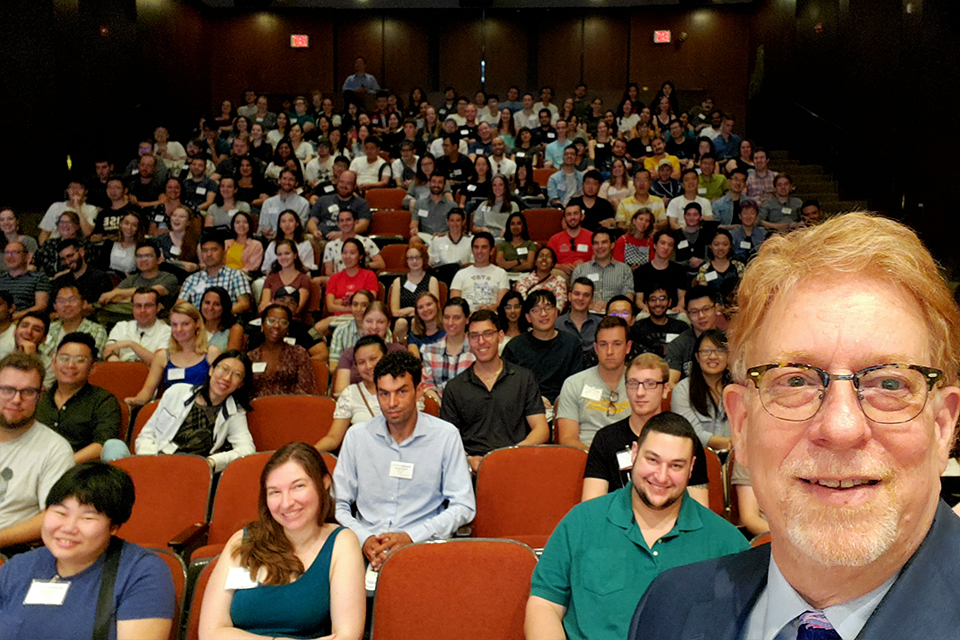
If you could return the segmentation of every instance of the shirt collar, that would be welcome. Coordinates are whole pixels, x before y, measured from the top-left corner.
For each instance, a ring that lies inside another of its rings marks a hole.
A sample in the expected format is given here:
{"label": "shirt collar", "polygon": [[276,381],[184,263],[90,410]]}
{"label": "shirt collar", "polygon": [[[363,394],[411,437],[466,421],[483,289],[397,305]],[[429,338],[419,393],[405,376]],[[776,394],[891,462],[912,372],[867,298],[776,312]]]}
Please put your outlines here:
{"label": "shirt collar", "polygon": [[[630,538],[639,544],[644,540],[635,520],[632,505],[633,486],[631,481],[623,488],[618,490],[619,494],[611,503],[607,513],[607,519],[614,525],[629,532],[634,531],[637,538]],[[677,536],[684,532],[698,530],[704,526],[692,498],[685,491],[681,503],[680,509],[674,527],[660,539],[669,539]]]}
{"label": "shirt collar", "polygon": [[[787,581],[779,569],[772,555],[768,569],[767,586],[760,605],[764,608],[761,640],[773,640],[789,624],[796,630],[798,617],[805,612],[813,609]],[[851,640],[857,637],[869,618],[896,580],[898,572],[874,590],[854,600],[825,608],[822,611],[842,639]]]}

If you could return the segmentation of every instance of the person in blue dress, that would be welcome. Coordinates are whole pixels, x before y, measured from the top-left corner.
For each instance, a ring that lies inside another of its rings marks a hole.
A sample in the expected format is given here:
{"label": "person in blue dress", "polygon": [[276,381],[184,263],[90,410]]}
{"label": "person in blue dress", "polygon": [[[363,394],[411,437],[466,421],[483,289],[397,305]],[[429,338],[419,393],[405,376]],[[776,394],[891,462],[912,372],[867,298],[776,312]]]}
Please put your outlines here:
{"label": "person in blue dress", "polygon": [[260,638],[322,638],[326,640],[360,640],[364,632],[365,608],[364,564],[359,542],[355,534],[347,528],[328,522],[333,516],[334,502],[331,496],[331,475],[317,450],[305,443],[291,443],[278,450],[266,464],[261,476],[258,519],[233,535],[217,561],[204,595],[200,620],[200,640],[211,640],[236,637],[238,629]]}

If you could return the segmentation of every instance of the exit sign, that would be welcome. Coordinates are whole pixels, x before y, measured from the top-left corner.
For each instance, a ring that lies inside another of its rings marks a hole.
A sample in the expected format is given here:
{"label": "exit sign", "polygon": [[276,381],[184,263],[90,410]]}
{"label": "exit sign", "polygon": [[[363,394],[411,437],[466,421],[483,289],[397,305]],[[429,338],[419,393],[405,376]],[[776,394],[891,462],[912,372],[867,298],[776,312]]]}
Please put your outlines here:
{"label": "exit sign", "polygon": [[655,44],[667,44],[671,42],[672,35],[670,30],[654,30],[653,40]]}
{"label": "exit sign", "polygon": [[296,34],[298,35],[290,35],[290,46],[293,48],[309,48],[309,35]]}

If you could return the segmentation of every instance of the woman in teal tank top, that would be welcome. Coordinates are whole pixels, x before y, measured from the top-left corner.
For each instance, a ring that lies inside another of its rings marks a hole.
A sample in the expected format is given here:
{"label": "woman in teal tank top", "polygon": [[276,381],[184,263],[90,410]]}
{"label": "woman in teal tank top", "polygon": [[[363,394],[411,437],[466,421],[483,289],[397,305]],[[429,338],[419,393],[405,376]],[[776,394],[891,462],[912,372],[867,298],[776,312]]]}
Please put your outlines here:
{"label": "woman in teal tank top", "polygon": [[330,489],[332,478],[322,458],[315,448],[304,443],[292,443],[281,448],[268,461],[261,476],[258,519],[232,536],[218,560],[204,595],[200,623],[200,640],[215,640],[232,635],[237,628],[262,638],[312,638],[360,640],[364,629],[366,594],[364,584],[364,565],[359,541],[353,531],[325,521],[333,514],[334,504]]}

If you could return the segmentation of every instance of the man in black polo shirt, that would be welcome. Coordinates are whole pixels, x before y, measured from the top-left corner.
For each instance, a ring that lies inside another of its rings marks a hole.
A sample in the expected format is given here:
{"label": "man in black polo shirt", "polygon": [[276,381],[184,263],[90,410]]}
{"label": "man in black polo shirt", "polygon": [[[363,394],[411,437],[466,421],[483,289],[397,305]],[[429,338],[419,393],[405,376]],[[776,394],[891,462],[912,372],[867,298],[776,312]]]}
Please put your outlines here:
{"label": "man in black polo shirt", "polygon": [[61,435],[71,444],[76,463],[99,459],[105,442],[109,439],[118,437],[121,418],[121,410],[117,398],[107,390],[89,384],[88,379],[98,354],[93,337],[85,333],[76,332],[65,335],[61,340],[51,363],[56,379],[52,387],[42,395],[36,410],[36,419]]}
{"label": "man in black polo shirt", "polygon": [[578,204],[584,213],[584,217],[581,226],[593,233],[602,227],[610,229],[616,229],[616,212],[609,201],[598,195],[602,181],[602,174],[596,170],[589,170],[583,175],[583,194],[570,200],[570,204]]}
{"label": "man in black polo shirt", "polygon": [[[631,448],[648,420],[660,413],[669,371],[667,364],[662,358],[654,354],[642,354],[628,363],[625,370],[625,388],[631,411],[629,417],[604,427],[596,433],[589,451],[585,472],[582,496],[584,502],[624,487],[630,481],[631,459]],[[708,497],[706,464],[703,448],[699,440],[694,439],[695,461],[687,490],[695,500],[706,506]]]}
{"label": "man in black polo shirt", "polygon": [[468,341],[475,361],[468,369],[451,380],[445,386],[439,418],[458,426],[471,469],[475,474],[483,455],[494,449],[517,445],[533,445],[547,443],[550,433],[539,388],[533,374],[528,370],[503,360],[499,357],[499,345],[504,336],[496,312],[481,309],[471,315],[468,325]]}
{"label": "man in black polo shirt", "polygon": [[460,138],[457,133],[444,134],[442,140],[443,156],[437,159],[435,172],[445,176],[452,186],[465,182],[474,176],[474,168],[468,157],[461,154],[459,148]]}
{"label": "man in black polo shirt", "polygon": [[675,295],[663,283],[656,281],[650,281],[644,294],[647,306],[650,315],[635,322],[630,331],[630,338],[637,353],[653,353],[661,357],[665,355],[666,346],[689,328],[687,324],[675,318],[667,316],[668,309],[672,308]]}

